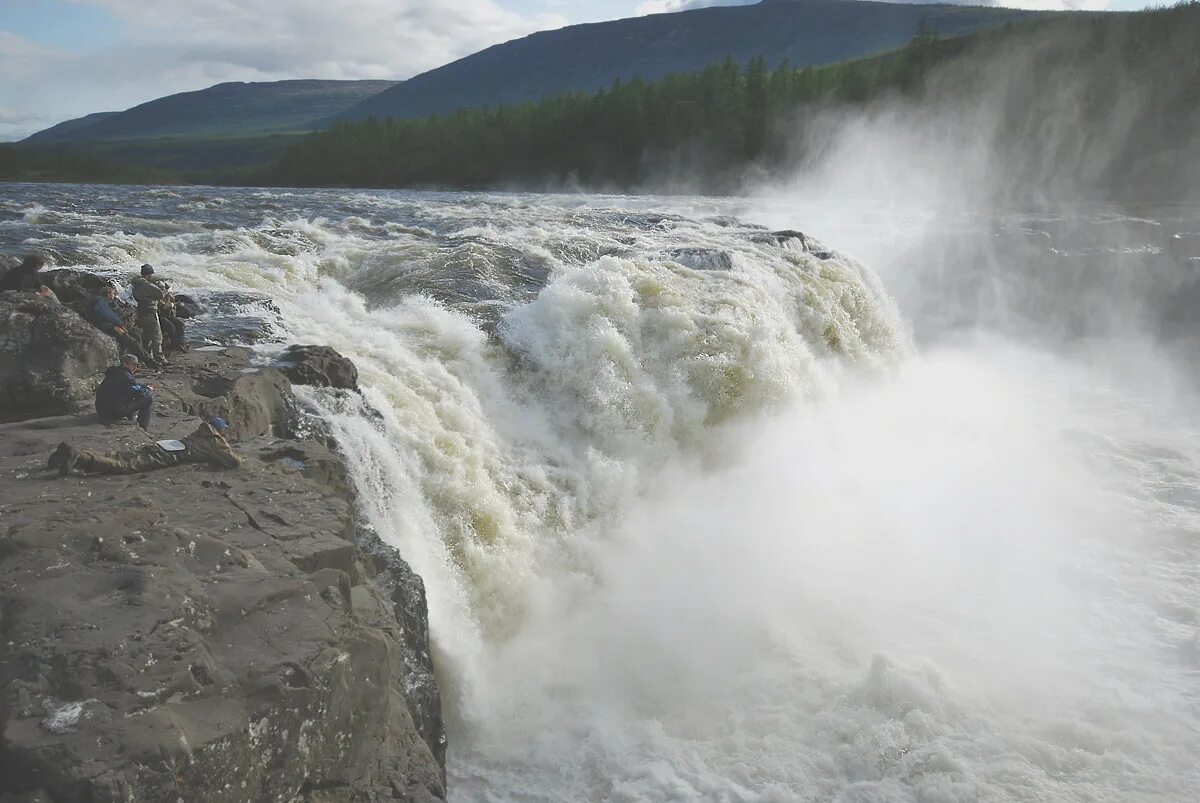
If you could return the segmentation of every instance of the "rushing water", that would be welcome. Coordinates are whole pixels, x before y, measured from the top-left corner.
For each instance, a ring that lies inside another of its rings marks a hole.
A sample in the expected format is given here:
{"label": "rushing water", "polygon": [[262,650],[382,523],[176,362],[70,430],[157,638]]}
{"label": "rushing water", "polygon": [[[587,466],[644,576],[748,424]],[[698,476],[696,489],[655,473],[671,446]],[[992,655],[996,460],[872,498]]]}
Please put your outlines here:
{"label": "rushing water", "polygon": [[[231,292],[270,297],[281,309],[275,339],[327,343],[352,357],[362,371],[363,400],[305,391],[305,401],[331,420],[370,521],[425,577],[449,727],[451,796],[460,801],[1167,801],[1193,800],[1200,783],[1200,434],[1191,369],[1200,232],[1196,210],[941,218],[773,202],[562,196],[0,186],[0,252],[44,251],[58,264],[128,272],[145,261],[203,299]],[[827,242],[771,236],[772,228],[801,228]]]}

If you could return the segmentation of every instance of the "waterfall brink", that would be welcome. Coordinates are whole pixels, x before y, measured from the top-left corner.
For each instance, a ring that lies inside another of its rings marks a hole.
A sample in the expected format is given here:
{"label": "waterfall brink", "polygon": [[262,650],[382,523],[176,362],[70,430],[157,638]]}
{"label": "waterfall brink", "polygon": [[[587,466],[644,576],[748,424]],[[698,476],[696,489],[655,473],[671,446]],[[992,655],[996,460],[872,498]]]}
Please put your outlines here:
{"label": "waterfall brink", "polygon": [[[26,204],[0,200],[2,243],[36,242],[58,261],[101,269],[153,262],[182,288],[233,305],[284,341],[322,342],[355,360],[363,396],[304,389],[301,400],[324,419],[348,463],[364,517],[424,576],[450,735],[450,789],[457,800],[977,801],[1114,798],[1182,801],[1197,782],[1198,726],[1184,712],[1196,696],[1194,626],[1200,595],[1179,560],[1194,562],[1200,510],[1186,493],[1200,473],[1200,441],[1188,421],[1164,415],[1147,389],[1042,345],[984,331],[915,349],[906,323],[874,272],[800,232],[774,232],[733,215],[735,201],[453,194],[161,190],[153,218],[135,212],[125,189],[96,189],[84,205],[48,189]],[[1040,275],[1026,269],[1020,298],[1034,297]]]}

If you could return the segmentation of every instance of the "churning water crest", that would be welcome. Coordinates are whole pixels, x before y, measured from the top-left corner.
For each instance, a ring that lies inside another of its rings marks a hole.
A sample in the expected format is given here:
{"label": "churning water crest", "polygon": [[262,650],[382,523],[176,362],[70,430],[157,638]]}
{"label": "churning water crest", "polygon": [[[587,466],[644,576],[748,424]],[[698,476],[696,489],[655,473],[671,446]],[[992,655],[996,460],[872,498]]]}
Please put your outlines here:
{"label": "churning water crest", "polygon": [[[794,801],[1190,800],[1200,784],[1200,562],[1200,445],[1188,357],[1198,223],[1194,212],[943,220],[914,238],[912,221],[844,219],[786,202],[203,189],[52,188],[8,185],[0,199],[0,251],[45,250],[58,264],[131,271],[144,262],[208,300],[239,299],[251,317],[256,294],[279,305],[278,338],[329,344],[353,358],[362,373],[363,400],[305,390],[304,400],[328,418],[349,462],[365,517],[424,575],[451,739],[450,785],[455,800]],[[813,222],[822,240],[774,233]],[[851,247],[875,272],[834,249]]]}

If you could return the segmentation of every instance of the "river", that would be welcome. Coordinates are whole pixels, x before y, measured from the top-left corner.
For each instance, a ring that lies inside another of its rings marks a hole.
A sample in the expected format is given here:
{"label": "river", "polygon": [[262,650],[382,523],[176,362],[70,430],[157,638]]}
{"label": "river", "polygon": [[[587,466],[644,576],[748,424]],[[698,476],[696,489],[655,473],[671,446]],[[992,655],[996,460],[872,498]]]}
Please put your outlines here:
{"label": "river", "polygon": [[424,576],[449,731],[450,794],[455,801],[1187,801],[1200,786],[1200,434],[1194,364],[1200,294],[1200,210],[1177,208],[934,215],[889,207],[832,207],[779,196],[758,199],[0,185],[0,253],[45,252],[55,264],[128,274],[144,262],[205,302],[233,299],[265,329],[264,358],[291,341],[327,343],[352,358],[361,371],[362,399],[304,389],[302,402],[328,419],[350,466],[364,516]]}

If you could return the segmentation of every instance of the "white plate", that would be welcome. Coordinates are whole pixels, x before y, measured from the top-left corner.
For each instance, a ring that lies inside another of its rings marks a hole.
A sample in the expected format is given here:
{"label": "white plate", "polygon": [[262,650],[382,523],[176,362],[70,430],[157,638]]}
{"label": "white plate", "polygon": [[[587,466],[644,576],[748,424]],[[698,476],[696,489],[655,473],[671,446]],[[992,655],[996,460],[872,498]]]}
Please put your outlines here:
{"label": "white plate", "polygon": [[178,440],[160,440],[155,443],[167,452],[176,452],[186,450],[186,445],[182,442]]}
{"label": "white plate", "polygon": [[228,348],[220,345],[207,345],[205,346],[196,347],[191,350],[199,352],[221,352]]}

